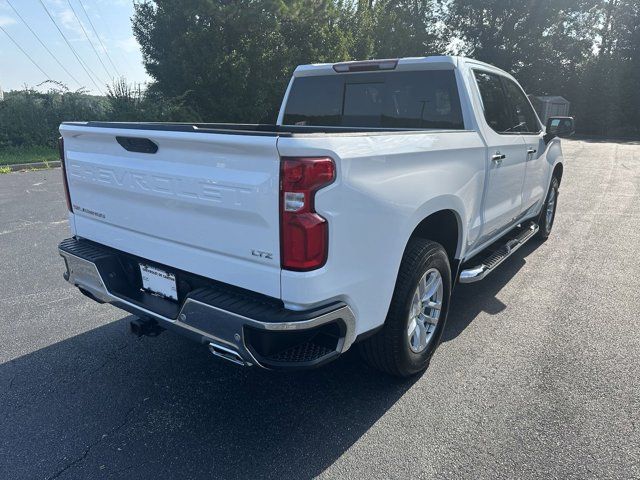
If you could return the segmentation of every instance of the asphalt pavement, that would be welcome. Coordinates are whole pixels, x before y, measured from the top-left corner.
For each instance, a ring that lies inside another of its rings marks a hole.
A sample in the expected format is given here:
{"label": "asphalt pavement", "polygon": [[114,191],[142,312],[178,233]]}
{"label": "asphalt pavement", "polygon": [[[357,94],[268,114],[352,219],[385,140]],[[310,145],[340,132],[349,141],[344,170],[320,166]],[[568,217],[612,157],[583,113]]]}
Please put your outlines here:
{"label": "asphalt pavement", "polygon": [[59,169],[0,175],[0,479],[66,479],[335,478],[451,478],[629,479],[640,477],[640,142],[565,141],[566,163],[552,238],[542,245],[527,244],[482,283],[457,286],[444,340],[425,375],[402,382],[365,367],[354,350],[319,371],[287,374],[235,367],[212,357],[204,347],[168,332],[156,338],[135,338],[126,332],[131,316],[113,307],[92,302],[62,280],[63,263],[55,247],[69,235]]}

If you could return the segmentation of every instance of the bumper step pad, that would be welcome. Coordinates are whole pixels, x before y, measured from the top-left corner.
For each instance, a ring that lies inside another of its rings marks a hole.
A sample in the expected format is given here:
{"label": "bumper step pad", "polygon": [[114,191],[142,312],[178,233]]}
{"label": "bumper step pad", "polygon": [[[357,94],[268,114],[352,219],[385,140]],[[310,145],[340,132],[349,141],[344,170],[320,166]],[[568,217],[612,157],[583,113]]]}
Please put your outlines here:
{"label": "bumper step pad", "polygon": [[[100,302],[110,303],[139,317],[156,321],[159,329],[170,329],[211,346],[212,352],[219,357],[246,365],[258,365],[268,368],[307,368],[323,364],[347,350],[355,340],[355,319],[350,308],[342,302],[333,302],[302,311],[288,310],[280,299],[269,297],[209,279],[83,239],[70,238],[59,244],[59,251],[67,266],[65,279],[76,286],[86,295]],[[178,290],[178,302],[148,294],[141,286],[135,267],[141,263],[149,263],[174,274],[177,280],[188,287]],[[139,328],[138,333],[147,334]]]}

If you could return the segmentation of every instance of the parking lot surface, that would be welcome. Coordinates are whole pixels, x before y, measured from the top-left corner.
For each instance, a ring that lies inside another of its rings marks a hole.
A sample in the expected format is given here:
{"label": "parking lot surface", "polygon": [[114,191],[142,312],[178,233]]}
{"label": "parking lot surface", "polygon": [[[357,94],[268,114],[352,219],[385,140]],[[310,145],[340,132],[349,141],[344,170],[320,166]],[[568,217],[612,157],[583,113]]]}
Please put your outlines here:
{"label": "parking lot surface", "polygon": [[457,286],[443,342],[424,376],[402,381],[382,375],[362,364],[355,349],[323,369],[291,375],[230,366],[212,357],[204,347],[167,332],[156,338],[135,338],[126,332],[131,316],[110,306],[93,303],[62,280],[63,263],[55,247],[69,235],[59,169],[0,175],[0,479],[137,478],[275,478],[473,478],[616,479],[640,477],[640,142],[564,141],[566,163],[554,231],[546,244],[527,244],[482,283]]}

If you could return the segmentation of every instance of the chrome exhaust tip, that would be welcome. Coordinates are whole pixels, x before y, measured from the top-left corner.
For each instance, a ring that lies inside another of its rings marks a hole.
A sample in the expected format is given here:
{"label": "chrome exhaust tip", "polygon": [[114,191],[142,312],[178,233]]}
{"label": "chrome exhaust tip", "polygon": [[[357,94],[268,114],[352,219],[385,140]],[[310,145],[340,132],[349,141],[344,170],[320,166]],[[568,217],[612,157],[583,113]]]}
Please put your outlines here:
{"label": "chrome exhaust tip", "polygon": [[209,342],[209,349],[212,354],[216,356],[224,359],[233,363],[237,365],[243,366],[247,366],[247,364],[240,355],[239,353],[229,348],[217,343]]}

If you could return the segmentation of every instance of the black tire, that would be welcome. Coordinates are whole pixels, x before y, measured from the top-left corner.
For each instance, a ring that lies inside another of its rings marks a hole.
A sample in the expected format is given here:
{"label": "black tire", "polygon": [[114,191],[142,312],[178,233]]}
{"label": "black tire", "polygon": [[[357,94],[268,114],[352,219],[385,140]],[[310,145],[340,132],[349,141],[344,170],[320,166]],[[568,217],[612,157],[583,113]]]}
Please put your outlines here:
{"label": "black tire", "polygon": [[[545,241],[550,235],[553,225],[557,208],[559,188],[559,181],[558,177],[554,176],[551,181],[547,195],[538,219],[539,228],[536,238],[541,241]],[[552,213],[549,220],[547,213],[549,208],[549,204],[553,198]]]}
{"label": "black tire", "polygon": [[[429,240],[417,238],[410,240],[403,257],[387,317],[383,328],[359,344],[360,352],[367,363],[377,369],[392,375],[403,377],[411,376],[426,369],[432,356],[440,342],[447,318],[451,291],[451,271],[447,253],[441,245]],[[442,308],[439,319],[429,342],[423,352],[416,353],[410,348],[407,330],[409,326],[409,315],[414,293],[421,278],[429,269],[436,269],[442,278],[443,288]]]}

